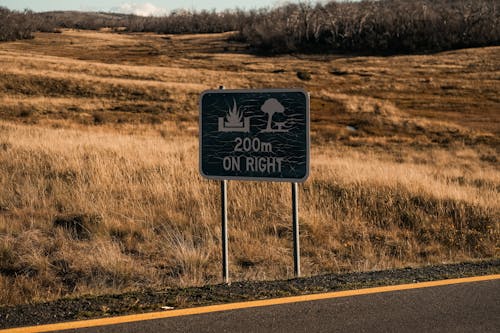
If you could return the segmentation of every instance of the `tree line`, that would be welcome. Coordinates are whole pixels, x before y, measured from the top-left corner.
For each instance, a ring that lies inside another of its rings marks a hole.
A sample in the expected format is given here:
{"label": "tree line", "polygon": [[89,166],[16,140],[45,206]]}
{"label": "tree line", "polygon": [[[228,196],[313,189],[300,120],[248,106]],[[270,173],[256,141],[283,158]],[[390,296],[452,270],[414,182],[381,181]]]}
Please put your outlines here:
{"label": "tree line", "polygon": [[58,12],[34,13],[30,11],[16,12],[0,7],[0,41],[33,37],[33,31],[55,31],[59,28],[90,29],[110,28],[130,32],[152,32],[164,34],[238,32],[231,38],[246,42],[254,51],[271,54],[298,52],[325,53],[348,52],[375,53],[406,53],[443,50],[468,47],[495,45],[500,45],[500,14],[498,0],[365,0],[358,2],[342,2],[330,1],[322,4],[309,2],[291,3],[276,7],[253,10],[199,11],[178,10],[162,17],[147,17],[110,13]]}
{"label": "tree line", "polygon": [[309,3],[290,4],[267,11],[240,30],[240,37],[259,51],[268,53],[307,52],[356,52],[379,53],[438,51],[450,49],[500,44],[500,5],[498,0],[384,0],[379,1],[367,0],[359,2],[331,2],[313,5]]}
{"label": "tree line", "polygon": [[220,12],[204,10],[199,11],[189,10],[176,10],[167,15],[161,16],[150,16],[146,17],[128,14],[102,13],[67,11],[61,11],[40,13],[44,20],[54,27],[91,30],[97,30],[103,28],[109,28],[121,31],[130,32],[152,32],[162,34],[212,33],[226,32],[239,30],[241,21],[249,14],[242,10],[228,10]]}

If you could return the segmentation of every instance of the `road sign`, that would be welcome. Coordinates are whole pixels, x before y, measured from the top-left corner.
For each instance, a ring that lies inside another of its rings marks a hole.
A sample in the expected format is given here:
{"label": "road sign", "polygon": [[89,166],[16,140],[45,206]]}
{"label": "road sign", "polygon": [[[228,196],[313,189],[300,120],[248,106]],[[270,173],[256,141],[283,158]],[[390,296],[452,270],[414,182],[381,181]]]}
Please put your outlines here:
{"label": "road sign", "polygon": [[200,173],[210,179],[262,180],[273,181],[304,182],[309,175],[309,94],[301,89],[270,89],[266,90],[211,90],[203,92],[200,99]]}

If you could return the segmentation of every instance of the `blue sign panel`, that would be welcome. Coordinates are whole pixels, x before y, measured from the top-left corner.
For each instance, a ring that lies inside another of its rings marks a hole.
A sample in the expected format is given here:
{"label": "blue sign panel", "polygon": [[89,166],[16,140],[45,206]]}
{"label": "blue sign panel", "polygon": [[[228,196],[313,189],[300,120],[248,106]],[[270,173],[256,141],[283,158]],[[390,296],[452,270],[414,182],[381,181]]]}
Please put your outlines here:
{"label": "blue sign panel", "polygon": [[215,90],[205,91],[200,97],[200,173],[210,179],[226,179],[304,182],[309,175],[309,94],[301,89],[290,89],[284,90],[270,89],[268,90]]}

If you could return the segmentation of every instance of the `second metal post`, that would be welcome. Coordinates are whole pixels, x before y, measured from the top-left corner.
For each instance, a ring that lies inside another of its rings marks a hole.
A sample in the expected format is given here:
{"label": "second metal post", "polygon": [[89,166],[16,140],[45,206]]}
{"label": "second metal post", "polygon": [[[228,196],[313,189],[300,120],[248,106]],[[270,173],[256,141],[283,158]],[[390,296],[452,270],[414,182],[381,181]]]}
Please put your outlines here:
{"label": "second metal post", "polygon": [[228,254],[228,243],[227,220],[227,180],[222,180],[220,184],[221,184],[221,228],[222,250],[222,268],[223,268],[222,272],[224,283],[229,283]]}
{"label": "second metal post", "polygon": [[294,265],[294,271],[295,277],[300,277],[301,273],[300,272],[300,255],[299,232],[298,208],[298,187],[297,183],[291,183],[292,187],[292,210],[293,232],[293,243]]}

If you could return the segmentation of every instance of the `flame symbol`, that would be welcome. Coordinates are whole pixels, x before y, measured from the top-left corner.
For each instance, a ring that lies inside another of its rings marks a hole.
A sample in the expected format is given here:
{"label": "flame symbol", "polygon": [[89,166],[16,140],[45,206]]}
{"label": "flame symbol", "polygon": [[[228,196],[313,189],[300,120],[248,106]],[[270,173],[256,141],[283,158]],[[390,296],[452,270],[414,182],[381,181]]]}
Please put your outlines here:
{"label": "flame symbol", "polygon": [[242,113],[237,107],[235,100],[233,98],[233,109],[229,108],[228,112],[226,116],[227,124],[228,125],[232,127],[239,127],[243,126],[243,122],[242,121],[243,115]]}

